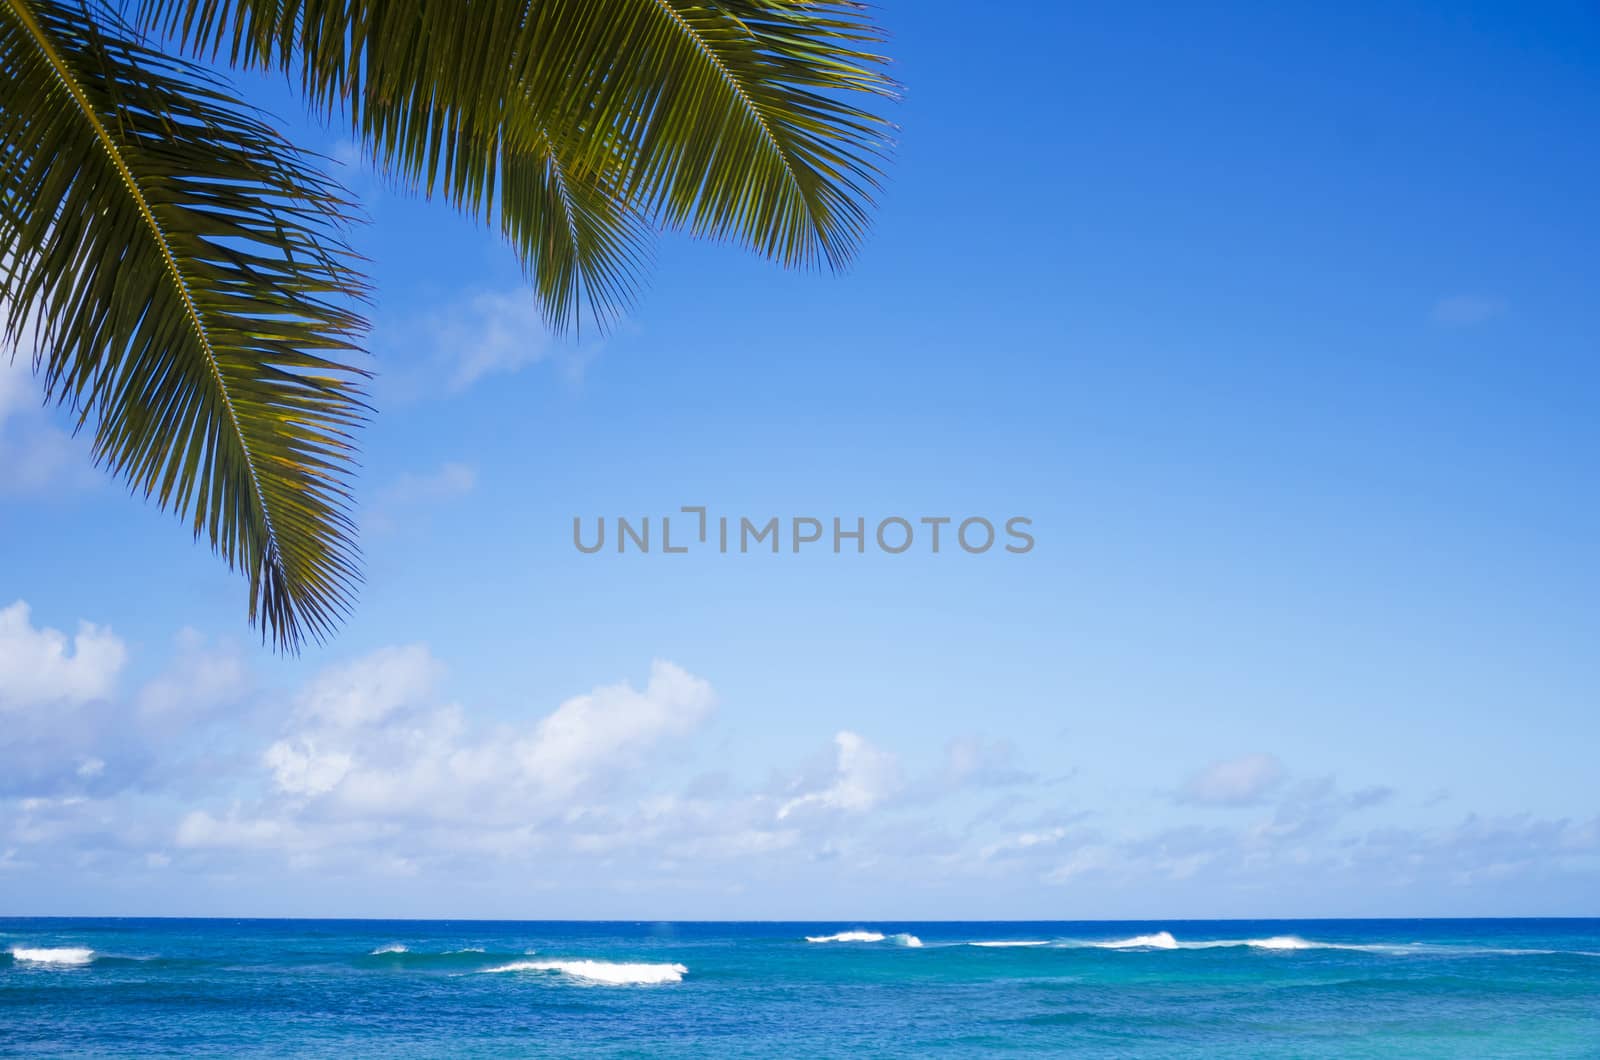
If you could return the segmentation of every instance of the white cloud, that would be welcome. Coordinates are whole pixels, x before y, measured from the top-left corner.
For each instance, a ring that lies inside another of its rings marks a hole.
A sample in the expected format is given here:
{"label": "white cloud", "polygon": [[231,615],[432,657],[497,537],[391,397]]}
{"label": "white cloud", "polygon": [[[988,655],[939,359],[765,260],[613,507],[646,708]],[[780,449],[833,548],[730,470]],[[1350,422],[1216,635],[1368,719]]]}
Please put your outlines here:
{"label": "white cloud", "polygon": [[354,760],[350,754],[343,752],[320,752],[314,740],[302,738],[297,740],[280,740],[269,747],[263,757],[264,764],[273,772],[275,781],[280,789],[290,794],[315,796],[327,793],[339,784],[350,771]]}
{"label": "white cloud", "polygon": [[550,355],[553,345],[532,291],[519,288],[502,292],[480,292],[444,314],[437,326],[437,341],[457,367],[449,385],[454,389],[464,389],[480,379],[491,374],[513,373]]}
{"label": "white cloud", "polygon": [[217,818],[204,811],[194,811],[187,814],[179,824],[175,839],[178,846],[187,848],[202,847],[227,847],[249,849],[259,849],[277,847],[296,837],[294,830],[283,821],[241,818],[236,811],[223,818]]}
{"label": "white cloud", "polygon": [[421,702],[431,691],[443,668],[424,645],[384,648],[353,662],[327,669],[310,683],[299,697],[297,710],[301,718],[336,727],[351,728],[376,723],[398,709]]}
{"label": "white cloud", "polygon": [[1509,306],[1503,298],[1477,295],[1457,295],[1440,299],[1433,307],[1432,318],[1438,324],[1454,327],[1465,327],[1479,324],[1503,315]]}
{"label": "white cloud", "polygon": [[649,681],[642,693],[626,684],[611,685],[568,700],[539,722],[531,738],[518,743],[515,754],[523,770],[542,787],[557,794],[569,793],[584,783],[599,769],[625,766],[644,750],[667,737],[685,734],[706,719],[716,702],[709,683],[671,663],[657,660],[652,665]]}
{"label": "white cloud", "polygon": [[249,684],[243,657],[231,646],[211,647],[203,636],[193,629],[184,629],[175,638],[176,656],[166,670],[141,688],[136,701],[138,712],[145,721],[162,720],[180,722],[237,700]]}
{"label": "white cloud", "polygon": [[[1162,793],[1154,802],[1057,805],[1052,782],[1024,772],[1005,743],[966,737],[911,763],[846,728],[797,774],[780,763],[750,763],[710,725],[717,699],[709,683],[666,661],[654,663],[643,683],[609,683],[549,707],[488,720],[439,697],[441,665],[424,645],[387,648],[314,674],[298,695],[171,726],[161,719],[197,719],[203,704],[240,691],[227,653],[186,632],[165,674],[124,703],[99,699],[72,710],[24,710],[0,723],[0,852],[0,868],[36,881],[37,894],[84,864],[142,875],[164,867],[163,887],[204,886],[217,874],[267,878],[326,913],[329,877],[368,882],[380,899],[400,894],[379,878],[418,876],[417,911],[442,894],[468,894],[461,881],[522,896],[534,885],[595,914],[633,896],[750,894],[738,915],[778,915],[794,901],[868,899],[891,913],[919,893],[1053,908],[1067,887],[1074,907],[1116,916],[1190,900],[1240,915],[1284,911],[1311,896],[1410,894],[1461,912],[1516,887],[1558,886],[1586,896],[1600,871],[1600,818],[1470,817],[1456,825],[1420,827],[1413,804],[1378,786],[1342,788],[1330,777],[1294,777],[1271,755],[1249,755],[1214,764],[1192,777],[1176,797],[1201,806],[1252,806],[1256,811],[1195,824]],[[1006,783],[1003,813],[968,814],[988,783]],[[763,785],[746,772],[764,764],[780,778]],[[68,637],[56,633],[59,658],[77,659]],[[22,613],[28,645],[53,631],[37,631]]]}
{"label": "white cloud", "polygon": [[1007,837],[983,847],[978,856],[983,860],[992,860],[996,858],[1056,846],[1069,836],[1068,828],[1058,826],[1042,831],[1033,831],[1020,833]]}
{"label": "white cloud", "polygon": [[433,318],[430,329],[436,349],[446,364],[454,367],[447,384],[450,390],[461,391],[490,376],[515,373],[528,366],[553,360],[571,380],[580,378],[586,365],[602,350],[600,340],[585,329],[576,340],[559,339],[552,335],[540,312],[535,294],[525,286],[507,290],[478,292],[446,308]]}
{"label": "white cloud", "polygon": [[668,662],[656,661],[642,690],[626,683],[603,686],[565,701],[531,725],[505,724],[478,733],[469,729],[459,706],[434,704],[430,692],[441,667],[423,645],[387,649],[319,674],[298,701],[290,731],[267,748],[262,758],[279,793],[299,802],[277,808],[290,816],[313,804],[318,820],[358,821],[402,818],[420,825],[449,821],[486,829],[515,826],[572,813],[578,798],[626,787],[636,767],[667,741],[690,733],[708,718],[716,700],[709,683]]}
{"label": "white cloud", "polygon": [[1256,753],[1229,760],[1214,763],[1190,778],[1179,791],[1179,800],[1198,805],[1235,807],[1259,804],[1285,780],[1286,773],[1278,759],[1270,754]]}
{"label": "white cloud", "polygon": [[80,704],[110,695],[127,656],[124,642],[111,631],[83,621],[71,641],[62,631],[32,626],[29,604],[20,600],[0,611],[0,709],[17,709],[49,703]]}
{"label": "white cloud", "polygon": [[553,335],[541,314],[535,292],[522,285],[509,288],[469,290],[428,305],[389,314],[378,320],[373,345],[385,351],[385,370],[375,384],[388,401],[414,402],[459,393],[488,380],[512,376],[533,366],[550,366],[570,383],[580,383],[587,365],[603,352],[606,335],[586,322],[572,335]]}
{"label": "white cloud", "polygon": [[835,735],[835,762],[833,771],[825,786],[793,796],[778,809],[777,819],[786,819],[800,809],[810,808],[859,813],[869,810],[900,789],[903,782],[898,759],[894,754],[878,749],[858,734],[850,731],[841,731]]}

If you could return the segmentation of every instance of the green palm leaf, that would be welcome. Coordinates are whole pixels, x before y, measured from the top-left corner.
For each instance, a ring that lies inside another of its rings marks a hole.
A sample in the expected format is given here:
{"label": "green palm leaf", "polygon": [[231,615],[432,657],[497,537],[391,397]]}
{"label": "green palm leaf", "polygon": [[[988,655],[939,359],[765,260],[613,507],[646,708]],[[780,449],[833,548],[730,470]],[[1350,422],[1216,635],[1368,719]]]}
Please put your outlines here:
{"label": "green palm leaf", "polygon": [[206,72],[141,45],[109,9],[53,0],[0,0],[0,292],[10,346],[29,322],[38,330],[35,364],[49,395],[93,422],[95,459],[128,481],[133,490],[180,514],[232,565],[250,577],[250,616],[277,647],[294,650],[305,635],[323,637],[349,607],[358,575],[347,484],[353,432],[363,416],[359,372],[345,362],[365,326],[348,304],[364,285],[338,232],[346,198],[302,154],[240,105]]}
{"label": "green palm leaf", "polygon": [[[250,581],[250,613],[268,639],[284,650],[328,633],[350,606],[358,574],[348,483],[365,374],[349,365],[365,324],[350,304],[365,288],[341,233],[345,194],[205,70],[145,45],[105,0],[0,0],[0,313],[10,345],[31,325],[40,340],[33,358],[50,396],[94,423],[96,458],[141,493],[178,512]],[[788,266],[842,266],[860,244],[889,128],[870,108],[890,93],[871,20],[851,0],[138,0],[138,21],[200,54],[292,74],[321,113],[347,116],[356,139],[387,174],[498,226],[520,256],[545,316],[557,329],[576,326],[587,309],[604,325],[634,297],[658,226],[737,241]]]}
{"label": "green palm leaf", "polygon": [[[203,54],[224,56],[238,65],[293,70],[310,99],[326,112],[348,111],[353,131],[386,170],[477,215],[494,214],[522,256],[548,318],[559,328],[576,322],[583,295],[602,320],[625,306],[640,274],[651,224],[683,226],[702,236],[733,239],[788,266],[842,265],[850,259],[864,231],[886,144],[887,123],[864,107],[893,89],[873,48],[881,37],[860,5],[842,0],[316,0],[145,0],[145,20]],[[552,227],[551,219],[576,213],[585,223]]]}

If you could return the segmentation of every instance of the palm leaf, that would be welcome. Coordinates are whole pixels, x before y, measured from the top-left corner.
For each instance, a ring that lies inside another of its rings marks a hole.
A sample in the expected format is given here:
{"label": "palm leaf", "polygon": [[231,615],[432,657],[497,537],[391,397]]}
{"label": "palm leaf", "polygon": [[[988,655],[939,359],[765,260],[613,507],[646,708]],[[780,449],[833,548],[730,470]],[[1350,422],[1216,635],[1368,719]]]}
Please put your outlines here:
{"label": "palm leaf", "polygon": [[185,518],[250,584],[250,617],[277,648],[295,650],[306,636],[323,637],[349,608],[358,574],[348,488],[354,431],[364,416],[359,371],[347,363],[365,325],[348,300],[365,289],[339,231],[348,206],[342,191],[204,70],[142,45],[109,7],[61,0],[0,0],[0,296],[9,346],[30,320],[38,331],[34,362],[49,396],[94,423],[94,457],[140,493]]}
{"label": "palm leaf", "polygon": [[354,131],[382,167],[426,193],[438,192],[473,214],[498,217],[533,278],[545,315],[559,328],[576,322],[581,298],[604,320],[626,304],[640,275],[651,224],[686,227],[698,235],[733,239],[789,266],[847,263],[863,234],[885,147],[887,124],[865,106],[893,90],[874,48],[881,37],[860,5],[843,0],[338,0],[143,0],[143,20],[198,52],[245,66],[289,69],[322,111],[347,110]]}

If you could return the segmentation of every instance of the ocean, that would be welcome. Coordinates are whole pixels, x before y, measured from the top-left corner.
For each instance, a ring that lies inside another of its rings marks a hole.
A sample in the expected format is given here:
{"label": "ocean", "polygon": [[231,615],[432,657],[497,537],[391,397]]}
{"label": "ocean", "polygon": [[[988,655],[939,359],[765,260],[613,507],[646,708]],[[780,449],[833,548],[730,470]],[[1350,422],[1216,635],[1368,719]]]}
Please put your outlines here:
{"label": "ocean", "polygon": [[0,919],[0,1054],[20,1056],[479,1056],[859,1057],[1069,1054],[1075,1057],[1600,1057],[1600,920],[1346,920],[1146,922],[726,923],[99,919]]}

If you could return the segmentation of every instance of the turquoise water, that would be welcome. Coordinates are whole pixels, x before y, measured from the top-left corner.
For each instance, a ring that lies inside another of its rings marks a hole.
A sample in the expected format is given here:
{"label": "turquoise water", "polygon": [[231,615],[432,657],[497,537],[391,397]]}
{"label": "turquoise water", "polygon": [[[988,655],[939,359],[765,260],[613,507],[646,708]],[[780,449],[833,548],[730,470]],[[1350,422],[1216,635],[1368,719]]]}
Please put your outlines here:
{"label": "turquoise water", "polygon": [[463,1056],[589,1055],[799,1057],[1069,1053],[1075,1057],[1600,1056],[1600,920],[1286,921],[963,923],[598,923],[242,920],[0,919],[0,1055]]}

